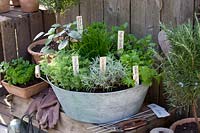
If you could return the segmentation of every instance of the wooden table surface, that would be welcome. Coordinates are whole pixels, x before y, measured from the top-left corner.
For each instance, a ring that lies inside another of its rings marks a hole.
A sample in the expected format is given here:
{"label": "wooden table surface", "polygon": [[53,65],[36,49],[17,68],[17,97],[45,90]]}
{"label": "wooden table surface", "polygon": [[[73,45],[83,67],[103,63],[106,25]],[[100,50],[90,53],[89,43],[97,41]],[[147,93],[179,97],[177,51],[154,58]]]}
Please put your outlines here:
{"label": "wooden table surface", "polygon": [[[90,133],[92,132],[86,129],[94,125],[80,122],[73,120],[65,115],[63,112],[60,112],[60,118],[55,129],[53,129],[45,130],[49,133]],[[0,115],[4,115],[7,116],[3,118],[7,118],[5,123],[3,124],[8,124],[9,120],[10,120],[14,117],[21,118],[31,102],[32,102],[32,99],[25,99],[15,96],[13,97],[12,108],[12,112],[11,109],[8,107],[6,107],[4,102],[2,102],[5,97],[0,97]],[[173,116],[167,118],[157,119],[155,115],[147,119],[148,120],[148,124],[145,126],[138,128],[138,129],[127,132],[125,133],[144,133],[148,132],[153,128],[158,127],[162,127],[169,123],[172,118],[171,117]],[[37,121],[33,121],[34,125],[37,126]],[[3,122],[1,121],[0,121],[1,124]]]}

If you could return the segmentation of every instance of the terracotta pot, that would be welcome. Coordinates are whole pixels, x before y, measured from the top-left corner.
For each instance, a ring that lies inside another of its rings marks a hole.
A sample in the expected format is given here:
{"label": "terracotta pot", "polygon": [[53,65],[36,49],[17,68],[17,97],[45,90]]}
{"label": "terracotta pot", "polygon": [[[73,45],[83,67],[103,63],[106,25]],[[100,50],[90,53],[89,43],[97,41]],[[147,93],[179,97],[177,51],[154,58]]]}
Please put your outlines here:
{"label": "terracotta pot", "polygon": [[[40,64],[38,63],[42,60],[42,56],[46,55],[43,53],[38,52],[34,51],[33,52],[33,48],[39,45],[44,45],[46,41],[46,39],[41,39],[43,40],[39,40],[30,44],[27,49],[29,53],[30,54],[31,54],[33,59],[36,64]],[[52,55],[48,55],[48,61],[51,62],[51,61],[54,56]]]}
{"label": "terracotta pot", "polygon": [[173,133],[173,130],[166,128],[161,128],[163,127],[159,128],[155,128],[150,131],[150,133]]}
{"label": "terracotta pot", "polygon": [[20,5],[23,12],[33,12],[38,11],[39,7],[39,1],[37,0],[18,0],[20,1]]}
{"label": "terracotta pot", "polygon": [[22,98],[29,98],[34,95],[38,93],[42,90],[48,88],[48,84],[45,82],[44,81],[33,85],[25,88],[21,88],[17,86],[11,85],[6,82],[2,80],[1,82],[2,84],[6,89],[9,93],[13,94]]}
{"label": "terracotta pot", "polygon": [[11,1],[9,0],[0,0],[0,13],[7,12],[9,11],[10,7],[9,2]]}
{"label": "terracotta pot", "polygon": [[[186,123],[189,123],[196,122],[195,119],[196,118],[187,118],[180,120],[173,123],[170,127],[171,130],[175,131],[175,130],[178,125],[182,125]],[[198,121],[200,121],[200,118],[198,118]]]}
{"label": "terracotta pot", "polygon": [[20,4],[19,0],[12,0],[12,5],[18,7],[16,6],[20,6]]}

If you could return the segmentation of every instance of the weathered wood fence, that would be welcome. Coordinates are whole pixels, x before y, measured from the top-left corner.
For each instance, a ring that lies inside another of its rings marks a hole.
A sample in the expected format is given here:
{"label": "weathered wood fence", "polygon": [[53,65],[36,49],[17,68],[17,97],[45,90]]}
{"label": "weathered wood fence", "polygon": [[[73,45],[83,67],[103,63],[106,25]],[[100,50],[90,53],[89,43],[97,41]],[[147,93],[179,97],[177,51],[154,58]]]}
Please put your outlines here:
{"label": "weathered wood fence", "polygon": [[[83,22],[85,26],[93,22],[101,21],[106,23],[110,26],[115,25],[120,25],[126,22],[130,25],[126,31],[134,34],[138,37],[142,37],[148,34],[152,34],[156,43],[157,41],[157,36],[160,29],[160,22],[167,24],[177,25],[189,21],[187,20],[194,21],[194,12],[198,11],[198,5],[200,4],[200,0],[80,0],[80,4],[67,11],[62,17],[62,23],[66,23],[74,21],[77,15],[83,16]],[[35,35],[41,31],[47,31],[51,24],[53,24],[55,21],[53,14],[46,11],[41,11],[33,13],[25,13],[21,12],[19,8],[13,8],[10,12],[6,13],[0,14],[0,61],[8,61],[14,58],[21,56],[25,58],[30,59],[30,57],[27,52],[27,47],[31,42]],[[149,102],[163,103],[162,89],[157,85],[155,84],[150,90],[147,98]]]}
{"label": "weathered wood fence", "polygon": [[79,15],[83,16],[83,20],[85,25],[89,24],[92,22],[99,21],[107,23],[109,26],[116,25],[120,25],[126,22],[130,25],[127,31],[134,34],[138,37],[142,37],[147,34],[151,34],[154,36],[154,40],[157,41],[157,35],[160,30],[160,25],[159,27],[160,22],[167,24],[177,25],[187,21],[190,19],[190,21],[193,21],[193,15],[195,11],[198,4],[198,0],[80,0],[80,4],[72,8],[72,10],[67,11],[63,16],[63,23],[69,22],[75,20],[75,16]]}

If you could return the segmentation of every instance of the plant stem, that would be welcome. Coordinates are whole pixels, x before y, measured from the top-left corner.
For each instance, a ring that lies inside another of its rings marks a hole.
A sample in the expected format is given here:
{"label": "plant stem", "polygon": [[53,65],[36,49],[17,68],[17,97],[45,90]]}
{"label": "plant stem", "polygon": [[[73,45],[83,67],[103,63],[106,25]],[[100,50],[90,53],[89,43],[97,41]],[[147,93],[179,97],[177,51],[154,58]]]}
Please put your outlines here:
{"label": "plant stem", "polygon": [[196,123],[198,128],[198,133],[200,133],[200,125],[198,119],[197,113],[196,109],[197,109],[196,105],[196,101],[193,101],[192,106],[193,115],[195,118]]}
{"label": "plant stem", "polygon": [[57,12],[55,13],[56,21],[57,24],[61,24],[61,13],[59,12]]}

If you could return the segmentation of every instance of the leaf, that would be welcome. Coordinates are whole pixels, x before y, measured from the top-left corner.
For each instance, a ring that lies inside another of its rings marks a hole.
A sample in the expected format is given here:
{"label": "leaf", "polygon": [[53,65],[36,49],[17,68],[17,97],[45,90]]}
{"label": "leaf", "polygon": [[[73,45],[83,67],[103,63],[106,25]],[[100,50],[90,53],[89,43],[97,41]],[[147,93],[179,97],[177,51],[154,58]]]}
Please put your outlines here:
{"label": "leaf", "polygon": [[61,36],[65,33],[66,33],[65,29],[64,31],[63,29],[62,31],[58,33],[53,37],[56,38]]}
{"label": "leaf", "polygon": [[59,24],[54,24],[50,27],[57,28],[62,26]]}
{"label": "leaf", "polygon": [[57,28],[50,28],[49,31],[43,36],[47,36],[55,33],[56,29]]}
{"label": "leaf", "polygon": [[34,41],[41,37],[43,34],[44,36],[44,32],[41,32],[37,34],[33,40]]}
{"label": "leaf", "polygon": [[61,50],[65,48],[69,43],[69,41],[67,40],[62,41],[58,46],[58,49]]}
{"label": "leaf", "polygon": [[72,30],[74,31],[71,31],[68,35],[73,38],[77,40],[80,40],[81,38],[81,34],[79,32]]}
{"label": "leaf", "polygon": [[47,39],[45,42],[45,44],[46,46],[50,44],[52,41],[52,39]]}
{"label": "leaf", "polygon": [[51,47],[47,46],[44,46],[41,50],[40,52],[46,54],[50,54],[56,52],[53,50],[49,48]]}
{"label": "leaf", "polygon": [[53,39],[55,35],[53,34],[51,35],[50,36],[49,34],[48,39],[51,40]]}

